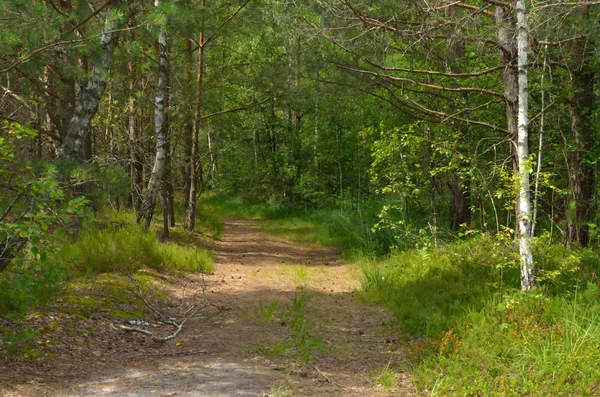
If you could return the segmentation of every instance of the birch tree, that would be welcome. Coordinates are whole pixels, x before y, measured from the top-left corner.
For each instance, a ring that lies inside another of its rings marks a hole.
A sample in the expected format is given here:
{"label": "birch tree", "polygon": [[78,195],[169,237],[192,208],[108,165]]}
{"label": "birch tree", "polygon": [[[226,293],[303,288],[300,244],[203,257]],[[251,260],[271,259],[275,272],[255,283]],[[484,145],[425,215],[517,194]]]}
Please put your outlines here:
{"label": "birch tree", "polygon": [[82,89],[79,101],[68,124],[65,136],[61,145],[59,153],[59,157],[64,157],[81,160],[85,160],[85,144],[89,139],[91,122],[96,114],[107,84],[108,73],[112,63],[113,54],[117,44],[118,38],[118,32],[112,31],[113,25],[108,18],[101,36],[100,45],[100,52],[97,60],[91,68],[90,75],[87,83]]}
{"label": "birch tree", "polygon": [[520,261],[521,265],[521,287],[523,291],[527,291],[535,287],[535,281],[533,271],[533,261],[531,247],[531,217],[529,171],[528,158],[529,154],[528,145],[528,129],[529,123],[528,110],[528,27],[525,0],[517,0],[516,4],[517,22],[518,73],[518,133],[517,144],[519,191],[519,199],[518,214]]}
{"label": "birch tree", "polygon": [[[156,141],[156,150],[153,168],[146,190],[137,219],[138,223],[144,222],[147,229],[152,219],[158,193],[160,189],[164,173],[167,154],[167,120],[166,109],[168,93],[169,51],[166,33],[163,27],[158,37],[159,64],[158,71],[158,77],[155,98],[154,122]],[[160,0],[155,0],[155,7],[160,7]]]}

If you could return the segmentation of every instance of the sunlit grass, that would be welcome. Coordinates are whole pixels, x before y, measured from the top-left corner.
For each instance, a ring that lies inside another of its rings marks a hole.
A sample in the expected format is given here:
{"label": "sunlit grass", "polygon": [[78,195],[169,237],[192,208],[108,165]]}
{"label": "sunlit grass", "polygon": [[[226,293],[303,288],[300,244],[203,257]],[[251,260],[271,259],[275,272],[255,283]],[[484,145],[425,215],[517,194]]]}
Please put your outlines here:
{"label": "sunlit grass", "polygon": [[88,274],[92,273],[113,272],[128,274],[144,267],[175,273],[186,272],[206,272],[212,270],[212,256],[209,252],[190,241],[185,244],[180,244],[161,242],[153,231],[144,231],[142,227],[135,223],[135,218],[131,212],[111,212],[104,215],[96,222],[86,226],[77,234],[73,240],[64,244],[61,256],[63,260],[72,264],[75,271]]}
{"label": "sunlit grass", "polygon": [[414,250],[396,254],[384,260],[363,263],[365,294],[396,313],[399,331],[406,346],[407,355],[411,363],[415,382],[421,391],[433,395],[488,395],[492,396],[551,395],[598,395],[600,387],[600,300],[596,284],[585,282],[587,269],[584,264],[588,256],[585,250],[581,252],[535,243],[540,289],[528,294],[520,293],[518,261],[513,244],[483,236],[449,245],[436,250]]}

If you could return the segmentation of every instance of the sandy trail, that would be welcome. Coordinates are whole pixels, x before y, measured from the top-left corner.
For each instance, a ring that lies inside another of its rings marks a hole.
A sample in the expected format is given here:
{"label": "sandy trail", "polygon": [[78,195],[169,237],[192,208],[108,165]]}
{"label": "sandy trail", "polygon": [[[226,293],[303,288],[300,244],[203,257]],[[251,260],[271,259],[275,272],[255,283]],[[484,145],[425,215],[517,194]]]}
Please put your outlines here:
{"label": "sandy trail", "polygon": [[[354,291],[359,288],[356,270],[338,260],[338,250],[330,247],[306,247],[262,232],[257,222],[245,220],[225,220],[223,238],[214,244],[215,274],[191,276],[172,290],[175,302],[196,303],[200,297],[214,305],[189,321],[178,338],[159,346],[142,335],[113,332],[114,337],[124,339],[123,348],[95,352],[96,359],[76,358],[69,366],[59,360],[27,367],[22,364],[9,365],[0,377],[0,395],[5,396],[174,396],[362,396],[413,395],[409,377],[397,375],[397,387],[392,393],[375,385],[374,375],[389,363],[394,367],[402,366],[402,357],[395,343],[390,315],[381,309],[357,302]],[[296,358],[299,348],[290,325],[293,301],[307,293],[307,306],[302,312],[310,326],[309,335],[321,341],[320,347],[311,352],[313,357],[304,363]],[[288,346],[281,354],[275,354],[277,346]]]}

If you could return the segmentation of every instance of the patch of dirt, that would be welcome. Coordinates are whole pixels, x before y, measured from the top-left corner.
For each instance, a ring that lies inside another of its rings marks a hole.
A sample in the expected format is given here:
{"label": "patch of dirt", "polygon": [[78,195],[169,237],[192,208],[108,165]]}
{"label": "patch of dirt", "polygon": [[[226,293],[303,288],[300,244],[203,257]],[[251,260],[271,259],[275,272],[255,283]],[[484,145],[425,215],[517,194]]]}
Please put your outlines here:
{"label": "patch of dirt", "polygon": [[[169,315],[185,316],[185,309],[201,299],[212,304],[189,320],[178,337],[164,344],[153,343],[146,335],[124,332],[101,320],[88,320],[91,331],[71,346],[56,347],[53,359],[16,361],[0,364],[0,395],[8,397],[41,396],[276,396],[414,396],[414,391],[409,376],[400,373],[396,377],[397,387],[390,391],[376,385],[375,377],[384,367],[401,368],[404,359],[395,342],[391,316],[382,309],[361,303],[356,297],[359,286],[356,269],[338,260],[339,250],[329,247],[304,247],[284,239],[265,234],[254,221],[227,219],[221,241],[214,242],[215,270],[212,275],[193,275],[171,287]],[[312,357],[306,361],[297,359],[303,347],[293,335],[294,301],[303,296],[308,297],[306,306],[301,312],[308,329],[305,336],[320,341],[308,354]]]}

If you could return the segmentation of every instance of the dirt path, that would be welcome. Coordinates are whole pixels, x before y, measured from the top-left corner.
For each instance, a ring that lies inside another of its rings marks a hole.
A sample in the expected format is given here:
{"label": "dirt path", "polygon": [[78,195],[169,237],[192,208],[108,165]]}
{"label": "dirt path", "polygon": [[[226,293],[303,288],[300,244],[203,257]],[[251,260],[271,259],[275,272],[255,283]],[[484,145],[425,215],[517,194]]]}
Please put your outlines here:
{"label": "dirt path", "polygon": [[74,363],[69,371],[63,366],[41,364],[27,372],[17,366],[0,372],[0,395],[5,396],[181,396],[362,396],[413,395],[408,378],[395,375],[397,386],[391,391],[376,385],[375,379],[388,365],[397,369],[403,362],[395,344],[390,316],[379,308],[365,305],[356,300],[355,291],[359,286],[355,269],[338,261],[338,253],[335,248],[306,247],[263,233],[254,221],[226,220],[223,238],[215,244],[215,270],[213,275],[191,277],[172,291],[178,302],[196,302],[202,290],[204,298],[220,310],[205,310],[189,321],[178,338],[161,345],[148,341],[143,335],[118,333],[130,347],[128,351],[97,351],[95,360],[81,360],[83,368]]}

